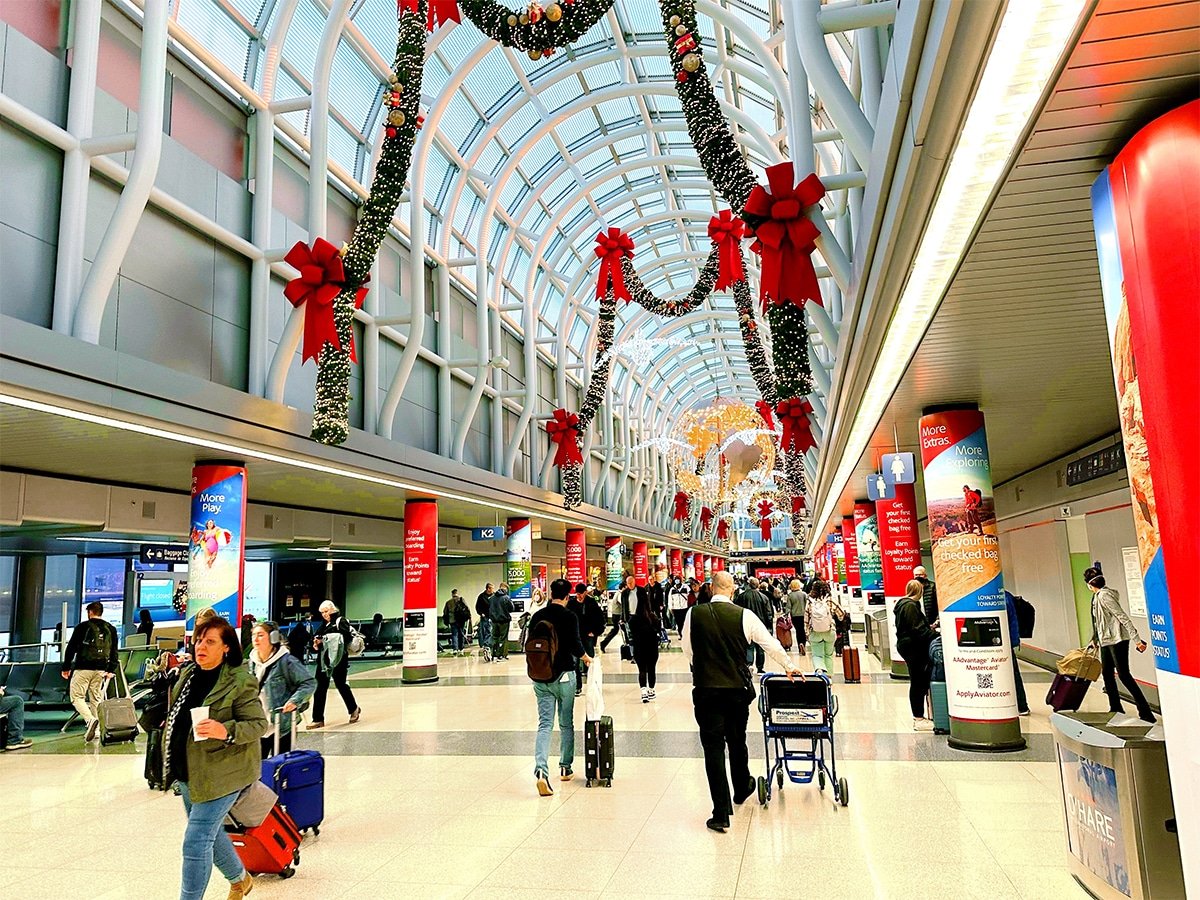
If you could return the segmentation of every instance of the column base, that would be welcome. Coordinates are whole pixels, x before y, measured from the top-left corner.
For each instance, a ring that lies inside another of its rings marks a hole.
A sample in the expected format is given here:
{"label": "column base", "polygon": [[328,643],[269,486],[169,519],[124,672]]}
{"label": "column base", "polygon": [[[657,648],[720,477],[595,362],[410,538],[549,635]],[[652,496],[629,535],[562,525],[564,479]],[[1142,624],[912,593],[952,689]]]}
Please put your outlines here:
{"label": "column base", "polygon": [[402,667],[402,683],[407,684],[415,684],[430,683],[438,681],[437,665],[422,666]]}
{"label": "column base", "polygon": [[970,721],[951,718],[951,732],[947,743],[952,748],[966,751],[999,753],[1025,750],[1028,744],[1020,729],[1019,719],[988,721]]}

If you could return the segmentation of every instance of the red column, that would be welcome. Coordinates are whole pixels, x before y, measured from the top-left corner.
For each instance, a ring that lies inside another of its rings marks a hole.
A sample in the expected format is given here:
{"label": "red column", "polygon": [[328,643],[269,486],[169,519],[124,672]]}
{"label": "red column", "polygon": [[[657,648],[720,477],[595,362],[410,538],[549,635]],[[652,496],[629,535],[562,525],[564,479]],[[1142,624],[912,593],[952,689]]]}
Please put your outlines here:
{"label": "red column", "polygon": [[683,578],[683,561],[681,548],[671,548],[669,551],[669,572],[672,577]]}
{"label": "red column", "polygon": [[633,573],[635,577],[635,581],[638,586],[647,586],[649,577],[648,547],[646,541],[636,541],[632,543],[633,559]]}
{"label": "red column", "polygon": [[402,677],[403,682],[425,682],[437,679],[437,566],[438,514],[436,501],[431,499],[416,499],[406,501],[404,519],[404,654]]}
{"label": "red column", "polygon": [[908,677],[908,667],[896,650],[895,602],[904,595],[908,581],[912,579],[912,570],[921,563],[920,546],[914,484],[896,484],[894,496],[889,499],[879,499],[875,504],[878,522],[884,590],[891,651],[891,670],[894,677]]}
{"label": "red column", "polygon": [[576,584],[587,582],[586,537],[585,529],[568,528],[565,534],[565,577],[571,584],[573,590]]}

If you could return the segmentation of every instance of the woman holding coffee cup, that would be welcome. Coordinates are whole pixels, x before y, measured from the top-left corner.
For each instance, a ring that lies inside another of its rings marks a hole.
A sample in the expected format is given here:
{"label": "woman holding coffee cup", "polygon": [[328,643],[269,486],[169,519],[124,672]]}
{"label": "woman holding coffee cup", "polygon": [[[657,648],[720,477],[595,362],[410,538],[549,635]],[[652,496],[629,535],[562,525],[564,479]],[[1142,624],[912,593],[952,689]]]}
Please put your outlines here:
{"label": "woman holding coffee cup", "polygon": [[166,788],[177,781],[188,818],[182,849],[183,858],[181,900],[204,897],[214,863],[231,885],[229,899],[236,900],[248,892],[253,884],[222,825],[241,791],[261,776],[261,754],[259,742],[268,725],[255,679],[244,666],[237,632],[225,619],[217,617],[197,626],[193,635],[194,661],[182,667],[172,688],[163,741],[163,777],[158,781]]}

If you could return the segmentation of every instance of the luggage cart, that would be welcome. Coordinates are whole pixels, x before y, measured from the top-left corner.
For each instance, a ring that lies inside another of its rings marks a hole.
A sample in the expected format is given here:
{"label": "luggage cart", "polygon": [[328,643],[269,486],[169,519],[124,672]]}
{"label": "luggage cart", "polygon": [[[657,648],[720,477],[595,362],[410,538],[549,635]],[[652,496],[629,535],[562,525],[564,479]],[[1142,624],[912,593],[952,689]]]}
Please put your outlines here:
{"label": "luggage cart", "polygon": [[[770,802],[773,780],[781,791],[786,778],[794,783],[807,784],[816,779],[820,790],[824,791],[827,779],[832,786],[834,802],[846,807],[849,800],[848,782],[837,775],[834,735],[834,722],[837,712],[837,699],[833,694],[828,676],[816,674],[807,676],[805,681],[790,681],[783,675],[766,674],[760,679],[759,710],[762,716],[767,775],[758,779],[758,800],[764,808]],[[807,762],[806,768],[792,765]],[[807,749],[797,748],[807,742]]]}

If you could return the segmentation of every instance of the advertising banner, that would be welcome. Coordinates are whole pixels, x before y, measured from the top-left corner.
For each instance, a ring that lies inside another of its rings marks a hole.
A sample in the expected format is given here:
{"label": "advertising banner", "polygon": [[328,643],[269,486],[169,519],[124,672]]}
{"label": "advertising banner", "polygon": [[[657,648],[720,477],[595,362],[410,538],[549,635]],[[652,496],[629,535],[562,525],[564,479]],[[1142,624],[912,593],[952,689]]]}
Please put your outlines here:
{"label": "advertising banner", "polygon": [[404,653],[402,675],[403,681],[424,681],[437,677],[437,574],[438,511],[436,501],[431,499],[414,499],[406,502],[404,517]]}
{"label": "advertising banner", "polygon": [[703,557],[704,577],[704,581],[710,583],[713,571],[713,557],[706,555]]}
{"label": "advertising banner", "polygon": [[192,631],[196,612],[209,606],[237,628],[242,615],[244,588],[246,485],[246,469],[238,464],[202,463],[192,469],[191,512],[188,570],[187,631]]}
{"label": "advertising banner", "polygon": [[[909,483],[897,483],[891,497],[876,501],[875,507],[879,529],[882,578],[889,633],[889,648],[897,647],[895,604],[905,593],[907,584],[912,578],[912,570],[921,563],[920,543],[914,485]],[[898,677],[907,677],[907,665],[893,648],[891,668],[892,674]]]}
{"label": "advertising banner", "polygon": [[772,567],[768,568],[757,568],[755,571],[755,577],[762,578],[785,578],[789,579],[795,577],[796,571],[794,567]]}
{"label": "advertising banner", "polygon": [[[953,746],[971,731],[974,742],[994,747],[994,739],[1006,746],[1015,741],[1024,746],[1018,725],[1013,672],[988,450],[983,414],[975,409],[950,409],[928,413],[920,419],[920,440],[935,579],[938,586],[940,617]],[[959,723],[1005,723],[1004,734],[985,734],[985,729],[959,728]]]}
{"label": "advertising banner", "polygon": [[669,561],[669,572],[672,578],[678,577],[684,578],[683,556],[680,548],[671,548],[668,555]]}
{"label": "advertising banner", "polygon": [[506,577],[510,598],[514,600],[529,600],[532,595],[532,525],[528,518],[511,518],[507,520],[506,531],[507,540],[506,553]]}
{"label": "advertising banner", "polygon": [[632,545],[633,567],[633,572],[637,586],[647,586],[649,577],[649,560],[647,542],[643,541],[634,541]]}
{"label": "advertising banner", "polygon": [[696,567],[695,565],[696,557],[694,553],[687,553],[684,557],[684,580],[696,578]]}
{"label": "advertising banner", "polygon": [[616,591],[620,589],[622,580],[622,569],[621,538],[613,536],[605,538],[606,580],[606,590],[611,591]]}
{"label": "advertising banner", "polygon": [[860,583],[864,592],[877,592],[883,590],[882,563],[881,551],[875,504],[865,501],[856,501],[854,509],[854,523]]}
{"label": "advertising banner", "polygon": [[534,563],[532,566],[532,573],[533,589],[541,592],[543,597],[548,596],[548,566],[545,564]]}
{"label": "advertising banner", "polygon": [[1116,774],[1113,769],[1098,762],[1081,757],[1068,748],[1058,745],[1058,750],[1069,850],[1090,870],[1126,896],[1132,896],[1130,878],[1117,791]]}
{"label": "advertising banner", "polygon": [[565,577],[571,584],[573,589],[576,584],[587,582],[586,533],[584,529],[568,528],[565,535]]}
{"label": "advertising banner", "polygon": [[713,572],[725,571],[726,568],[725,559],[721,557],[713,557]]}
{"label": "advertising banner", "polygon": [[851,589],[860,587],[860,577],[856,535],[853,517],[844,517],[841,526],[846,564],[846,582]]}

